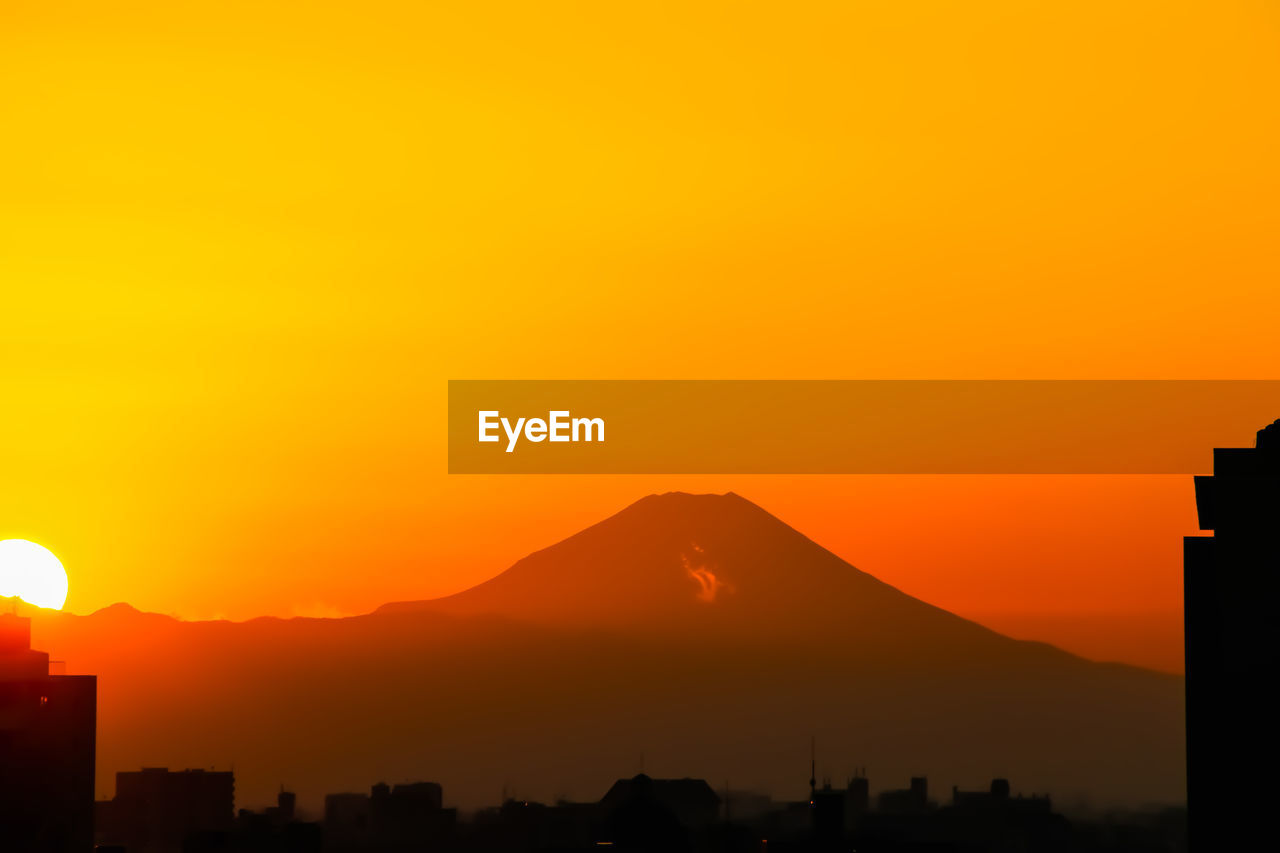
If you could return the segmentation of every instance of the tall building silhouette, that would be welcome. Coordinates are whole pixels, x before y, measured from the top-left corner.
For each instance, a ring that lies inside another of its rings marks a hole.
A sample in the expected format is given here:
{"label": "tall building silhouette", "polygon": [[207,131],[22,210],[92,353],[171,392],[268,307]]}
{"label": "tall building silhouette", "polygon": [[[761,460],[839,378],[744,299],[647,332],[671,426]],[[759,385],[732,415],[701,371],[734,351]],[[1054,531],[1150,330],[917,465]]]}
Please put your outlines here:
{"label": "tall building silhouette", "polygon": [[96,709],[96,676],[50,674],[49,654],[30,649],[30,619],[13,614],[0,614],[0,827],[4,827],[0,845],[8,853],[87,853],[93,846]]}
{"label": "tall building silhouette", "polygon": [[1249,849],[1248,840],[1269,835],[1280,744],[1272,696],[1278,656],[1276,609],[1280,602],[1280,427],[1280,420],[1258,432],[1255,448],[1215,448],[1213,475],[1194,478],[1200,528],[1214,535],[1187,537],[1184,543],[1189,832],[1192,851]]}

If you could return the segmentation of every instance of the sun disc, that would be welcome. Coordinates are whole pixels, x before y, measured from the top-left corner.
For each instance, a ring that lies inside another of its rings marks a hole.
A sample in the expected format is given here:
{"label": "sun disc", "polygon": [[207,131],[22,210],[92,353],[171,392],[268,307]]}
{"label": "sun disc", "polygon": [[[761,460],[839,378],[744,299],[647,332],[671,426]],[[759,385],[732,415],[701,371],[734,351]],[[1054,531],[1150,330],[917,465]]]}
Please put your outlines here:
{"label": "sun disc", "polygon": [[68,579],[64,567],[53,553],[39,544],[23,539],[0,540],[0,597],[17,597],[30,604],[44,608],[61,609],[65,602],[68,590]]}

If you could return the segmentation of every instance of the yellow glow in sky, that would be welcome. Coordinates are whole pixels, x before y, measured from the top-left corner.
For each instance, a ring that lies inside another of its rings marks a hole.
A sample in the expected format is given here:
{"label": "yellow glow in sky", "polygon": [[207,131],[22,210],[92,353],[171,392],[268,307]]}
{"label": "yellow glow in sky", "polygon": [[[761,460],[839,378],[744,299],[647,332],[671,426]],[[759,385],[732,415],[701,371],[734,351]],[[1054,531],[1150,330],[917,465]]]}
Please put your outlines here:
{"label": "yellow glow in sky", "polygon": [[[461,482],[443,473],[446,378],[1274,378],[1280,129],[1277,5],[1265,2],[1012,2],[593,3],[73,2],[7,2],[0,11],[0,160],[6,169],[0,200],[0,535],[39,537],[78,566],[70,607],[85,612],[122,598],[147,609],[199,616],[350,610],[462,588],[647,492],[704,486],[762,497],[736,482]],[[820,536],[828,513],[788,518],[785,506],[835,500],[845,487],[816,480],[768,483],[761,503]],[[913,566],[863,566],[928,599],[931,583]],[[1030,594],[1017,607],[1055,606]]]}

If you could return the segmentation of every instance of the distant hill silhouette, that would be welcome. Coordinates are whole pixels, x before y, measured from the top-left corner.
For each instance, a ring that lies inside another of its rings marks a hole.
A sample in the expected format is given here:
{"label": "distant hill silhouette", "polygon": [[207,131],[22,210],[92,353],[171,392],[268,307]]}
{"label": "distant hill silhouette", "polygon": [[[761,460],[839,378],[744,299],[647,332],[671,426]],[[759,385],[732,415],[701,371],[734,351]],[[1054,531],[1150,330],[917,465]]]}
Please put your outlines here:
{"label": "distant hill silhouette", "polygon": [[1082,796],[1102,804],[1181,801],[1185,795],[1182,678],[1119,665],[1091,663],[1044,644],[1015,641],[909,596],[852,567],[739,495],[670,494],[645,498],[606,520],[520,561],[503,574],[466,592],[432,601],[394,603],[359,618],[187,623],[117,605],[85,617],[44,612],[36,619],[35,641],[75,670],[100,674],[99,777],[104,793],[115,770],[149,765],[236,767],[239,805],[265,804],[282,781],[314,808],[323,792],[364,789],[373,781],[437,780],[454,804],[496,803],[503,784],[529,798],[598,798],[612,780],[646,769],[664,776],[699,776],[796,798],[807,793],[809,736],[819,739],[819,771],[836,777],[865,764],[874,788],[902,786],[910,775],[930,774],[939,791],[997,776],[1016,778],[1024,790],[1052,791],[1062,803]]}

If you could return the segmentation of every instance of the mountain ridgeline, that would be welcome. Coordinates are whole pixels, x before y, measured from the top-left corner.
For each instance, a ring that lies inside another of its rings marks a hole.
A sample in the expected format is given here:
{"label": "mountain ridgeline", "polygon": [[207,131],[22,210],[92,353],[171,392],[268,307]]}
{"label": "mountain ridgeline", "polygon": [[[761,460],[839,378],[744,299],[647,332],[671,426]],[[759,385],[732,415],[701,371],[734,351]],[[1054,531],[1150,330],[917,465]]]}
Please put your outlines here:
{"label": "mountain ridgeline", "polygon": [[705,642],[794,647],[812,653],[914,666],[940,660],[963,661],[975,656],[1013,657],[1063,654],[1047,646],[1017,642],[914,598],[857,569],[749,501],[733,493],[718,495],[667,494],[646,497],[614,516],[548,548],[528,556],[486,583],[443,599],[385,604],[378,613],[436,613],[454,615],[495,615],[552,626],[570,626],[662,636],[696,636]]}
{"label": "mountain ridgeline", "polygon": [[900,592],[850,565],[739,495],[648,496],[616,515],[521,561],[488,582],[448,598],[388,604],[371,614],[343,619],[258,619],[247,622],[183,622],[117,605],[87,616],[42,612],[34,639],[75,671],[99,674],[99,793],[110,792],[114,771],[145,766],[236,766],[239,805],[263,804],[283,781],[314,807],[323,793],[364,789],[373,781],[437,780],[454,803],[469,807],[495,802],[504,787],[525,798],[597,798],[612,780],[644,769],[655,775],[696,776],[798,798],[807,794],[809,737],[820,744],[819,771],[835,778],[865,765],[874,788],[903,786],[910,775],[929,775],[934,786],[973,786],[996,775],[1010,777],[1018,788],[1101,805],[1183,801],[1185,794],[1183,679],[1126,666],[1086,661],[1044,644],[1013,640]]}

